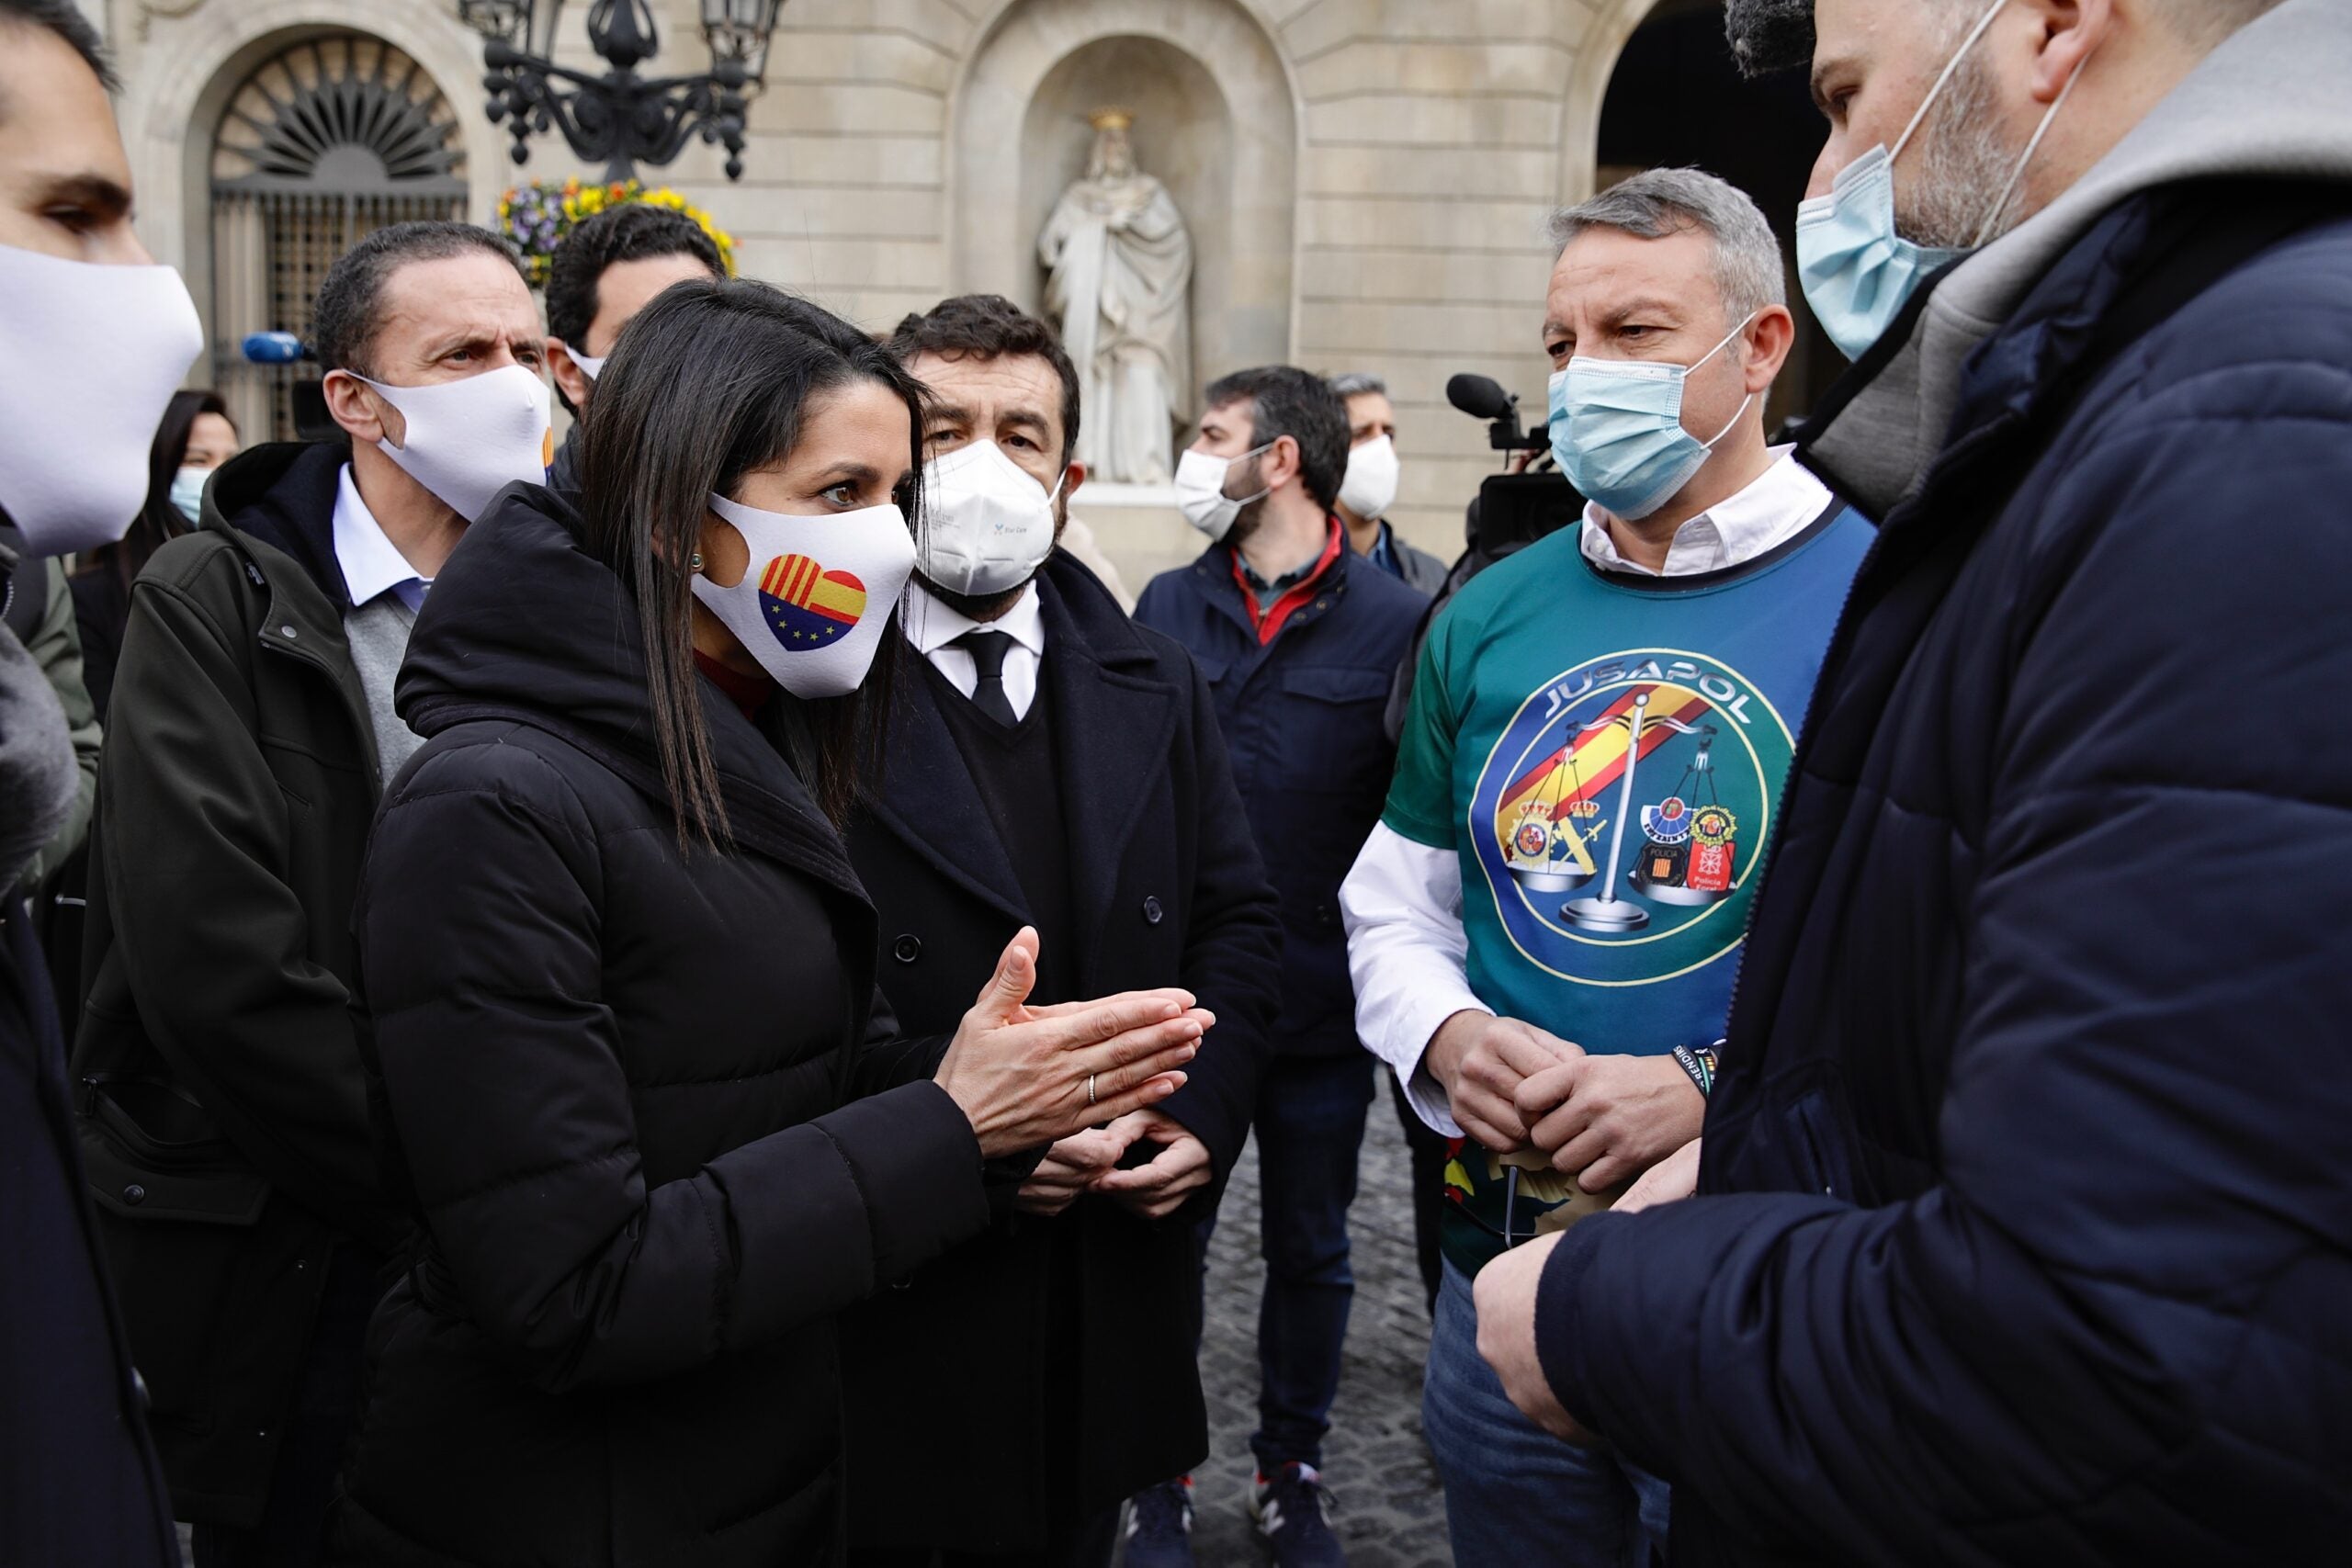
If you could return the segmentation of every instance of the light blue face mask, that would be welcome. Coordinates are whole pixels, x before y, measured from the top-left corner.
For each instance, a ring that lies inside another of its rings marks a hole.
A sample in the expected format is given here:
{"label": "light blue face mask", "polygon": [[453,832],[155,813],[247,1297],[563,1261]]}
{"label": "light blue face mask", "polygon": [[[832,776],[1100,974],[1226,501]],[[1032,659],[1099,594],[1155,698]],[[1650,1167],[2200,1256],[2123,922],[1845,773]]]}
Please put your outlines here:
{"label": "light blue face mask", "polygon": [[1687,485],[1755,400],[1751,393],[1730,422],[1711,440],[1702,443],[1682,427],[1681,412],[1686,379],[1745,332],[1752,315],[1692,366],[1576,357],[1550,381],[1551,432],[1554,456],[1577,491],[1620,520],[1637,521],[1659,510]]}
{"label": "light blue face mask", "polygon": [[1829,196],[1806,200],[1799,209],[1796,226],[1798,267],[1804,296],[1826,333],[1849,360],[1859,359],[1892,327],[1926,277],[1984,243],[2081,73],[2081,65],[2048,112],[1968,249],[1928,248],[1897,234],[1893,167],[1965,58],[2008,2],[1996,0],[1953,54],[1891,152],[1883,142],[1838,172]]}
{"label": "light blue face mask", "polygon": [[194,525],[200,521],[201,501],[204,486],[213,470],[182,466],[176,471],[169,488],[169,501]]}

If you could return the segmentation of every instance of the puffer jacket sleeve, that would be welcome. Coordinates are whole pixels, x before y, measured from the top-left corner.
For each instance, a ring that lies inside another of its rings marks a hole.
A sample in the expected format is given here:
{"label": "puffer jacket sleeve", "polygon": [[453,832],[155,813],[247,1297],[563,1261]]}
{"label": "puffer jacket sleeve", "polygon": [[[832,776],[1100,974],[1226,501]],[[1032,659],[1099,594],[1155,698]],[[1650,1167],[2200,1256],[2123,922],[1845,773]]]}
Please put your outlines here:
{"label": "puffer jacket sleeve", "polygon": [[[2352,321],[2247,303],[2230,333],[2314,346],[2184,379],[2150,374],[2148,400],[2054,469],[2033,537],[2087,543],[2033,575],[2048,592],[1984,634],[2012,640],[2014,679],[1986,735],[1994,786],[1973,897],[1958,916],[1968,976],[1939,1123],[1942,1183],[1908,1203],[1862,1212],[1824,1196],[1723,1195],[1587,1223],[1557,1247],[1538,1295],[1539,1348],[1564,1404],[1752,1539],[1814,1543],[1813,1561],[1889,1562],[2003,1562],[2290,1561],[2297,1521],[2352,1508],[2341,1465],[2352,1380],[2334,1323],[2352,1292],[2352,1081],[2337,1062],[2352,987],[2341,938],[2352,926],[2352,661],[2344,646],[2345,584],[2351,582]],[[2199,1523],[2198,1498],[2261,1498],[2276,1540],[2223,1539]]]}
{"label": "puffer jacket sleeve", "polygon": [[588,810],[552,763],[525,746],[488,743],[424,754],[379,819],[357,921],[387,1109],[431,1240],[470,1317],[535,1384],[548,1390],[650,1380],[767,1339],[847,1305],[986,1226],[978,1145],[965,1115],[934,1084],[913,1083],[742,1145],[684,1179],[648,1184],[611,1011],[602,1003],[602,851]]}

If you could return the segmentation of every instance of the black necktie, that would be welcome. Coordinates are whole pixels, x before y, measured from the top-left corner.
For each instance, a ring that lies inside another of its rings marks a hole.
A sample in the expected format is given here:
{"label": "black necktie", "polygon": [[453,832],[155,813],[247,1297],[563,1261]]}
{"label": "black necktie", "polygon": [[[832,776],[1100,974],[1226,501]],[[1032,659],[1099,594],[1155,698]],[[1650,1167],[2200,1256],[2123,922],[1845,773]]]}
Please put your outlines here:
{"label": "black necktie", "polygon": [[1003,667],[1014,639],[1007,633],[980,629],[963,634],[954,644],[970,653],[977,670],[977,681],[971,698],[981,713],[1008,728],[1017,723],[1003,681]]}

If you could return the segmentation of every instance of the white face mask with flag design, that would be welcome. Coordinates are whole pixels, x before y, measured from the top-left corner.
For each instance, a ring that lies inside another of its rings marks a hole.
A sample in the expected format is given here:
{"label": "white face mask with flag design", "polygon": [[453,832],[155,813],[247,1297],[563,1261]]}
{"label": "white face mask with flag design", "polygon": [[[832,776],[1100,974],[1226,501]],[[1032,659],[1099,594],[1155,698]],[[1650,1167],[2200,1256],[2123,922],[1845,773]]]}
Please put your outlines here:
{"label": "white face mask with flag design", "polygon": [[827,514],[798,515],[765,512],[712,494],[711,510],[741,534],[749,548],[749,563],[741,582],[725,587],[698,573],[691,580],[694,596],[720,620],[776,682],[794,696],[808,699],[843,696],[862,684],[877,651],[883,630],[915,564],[915,547],[902,513],[895,503]]}

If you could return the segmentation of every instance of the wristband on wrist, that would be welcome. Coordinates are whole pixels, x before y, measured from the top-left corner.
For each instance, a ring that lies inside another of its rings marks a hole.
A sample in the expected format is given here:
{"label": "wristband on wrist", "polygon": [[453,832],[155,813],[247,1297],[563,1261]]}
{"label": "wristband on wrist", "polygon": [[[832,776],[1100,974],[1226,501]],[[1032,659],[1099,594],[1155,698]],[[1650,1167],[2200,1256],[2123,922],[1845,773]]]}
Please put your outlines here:
{"label": "wristband on wrist", "polygon": [[1695,1049],[1685,1046],[1676,1046],[1672,1052],[1673,1058],[1690,1078],[1703,1098],[1710,1097],[1717,1070],[1717,1054],[1713,1046]]}

